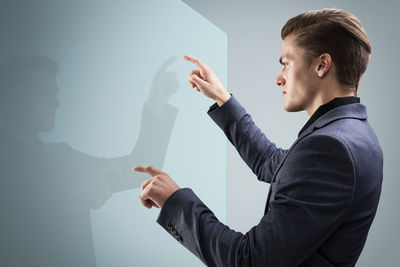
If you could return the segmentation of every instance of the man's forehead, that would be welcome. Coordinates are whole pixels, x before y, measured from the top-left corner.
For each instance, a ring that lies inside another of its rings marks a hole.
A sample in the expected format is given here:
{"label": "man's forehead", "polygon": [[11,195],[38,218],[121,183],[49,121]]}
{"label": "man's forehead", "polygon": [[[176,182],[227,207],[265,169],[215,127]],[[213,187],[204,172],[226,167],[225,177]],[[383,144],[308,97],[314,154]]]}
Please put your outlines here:
{"label": "man's forehead", "polygon": [[292,59],[297,55],[299,55],[303,53],[303,51],[300,47],[296,45],[294,41],[294,37],[291,35],[290,35],[284,39],[282,46],[282,49],[279,61],[281,62],[287,60]]}

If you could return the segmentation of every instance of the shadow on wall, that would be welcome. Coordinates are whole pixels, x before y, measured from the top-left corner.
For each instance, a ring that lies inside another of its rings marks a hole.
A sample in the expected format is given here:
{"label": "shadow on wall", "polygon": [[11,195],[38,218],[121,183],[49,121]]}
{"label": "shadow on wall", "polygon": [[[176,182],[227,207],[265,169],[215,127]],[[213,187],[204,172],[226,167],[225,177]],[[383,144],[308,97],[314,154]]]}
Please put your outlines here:
{"label": "shadow on wall", "polygon": [[[130,169],[134,166],[151,164],[160,169],[162,168],[172,130],[178,110],[166,102],[170,96],[176,92],[179,87],[175,72],[168,72],[167,68],[176,60],[176,56],[171,57],[162,64],[154,77],[147,101],[143,106],[138,140],[129,155],[110,159],[94,157],[74,149],[67,143],[45,143],[39,139],[39,133],[53,131],[56,112],[59,106],[57,76],[59,65],[56,61],[45,55],[32,55],[26,54],[1,59],[0,65],[0,183],[0,266],[96,266],[90,218],[90,210],[99,208],[116,192],[139,187],[144,179]],[[95,121],[103,118],[90,118]]]}

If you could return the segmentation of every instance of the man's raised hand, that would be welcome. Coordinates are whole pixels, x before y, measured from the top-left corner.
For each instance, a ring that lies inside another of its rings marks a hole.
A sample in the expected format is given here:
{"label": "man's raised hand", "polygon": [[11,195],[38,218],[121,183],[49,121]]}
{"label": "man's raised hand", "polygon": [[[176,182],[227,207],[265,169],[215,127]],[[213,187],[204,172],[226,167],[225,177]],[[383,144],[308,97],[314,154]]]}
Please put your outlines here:
{"label": "man's raised hand", "polygon": [[186,55],[184,55],[184,59],[195,64],[199,69],[194,70],[187,76],[189,84],[198,91],[203,93],[206,96],[216,101],[219,106],[223,104],[228,101],[231,96],[215,74],[212,69],[205,64],[199,59]]}

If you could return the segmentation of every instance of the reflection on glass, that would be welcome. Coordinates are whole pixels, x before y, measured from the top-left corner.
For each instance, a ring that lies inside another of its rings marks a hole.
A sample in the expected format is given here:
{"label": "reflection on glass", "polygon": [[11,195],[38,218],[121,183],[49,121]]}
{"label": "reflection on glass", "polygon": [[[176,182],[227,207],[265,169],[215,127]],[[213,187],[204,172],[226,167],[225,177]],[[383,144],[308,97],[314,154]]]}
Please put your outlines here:
{"label": "reflection on glass", "polygon": [[[205,113],[212,102],[201,96],[187,84],[186,75],[194,67],[181,58],[184,53],[196,55],[209,63],[226,85],[226,34],[207,21],[179,0],[116,0],[111,2],[106,0],[69,1],[63,0],[1,0],[0,8],[0,266],[74,266],[142,266],[202,266],[201,262],[187,251],[156,223],[159,210],[148,210],[140,205],[139,197],[141,183],[149,176],[131,171],[134,165],[152,165],[169,173],[180,186],[192,188],[215,213],[221,221],[225,221],[225,139],[223,134]],[[153,251],[158,251],[158,257],[153,257]]]}
{"label": "reflection on glass", "polygon": [[139,138],[130,155],[112,159],[104,159],[91,156],[74,149],[66,143],[44,143],[38,138],[39,133],[53,130],[57,108],[61,105],[57,96],[59,89],[56,77],[59,67],[58,63],[49,57],[40,55],[20,55],[1,61],[1,105],[1,128],[0,132],[1,158],[0,202],[1,232],[1,261],[8,266],[94,266],[95,262],[90,217],[90,210],[99,208],[115,192],[138,187],[143,180],[133,172],[128,175],[133,162],[152,162],[154,166],[162,167],[171,131],[177,113],[176,109],[165,102],[179,87],[175,73],[166,71],[169,65],[175,61],[177,57],[172,57],[163,64],[155,75],[146,105],[143,109]]}

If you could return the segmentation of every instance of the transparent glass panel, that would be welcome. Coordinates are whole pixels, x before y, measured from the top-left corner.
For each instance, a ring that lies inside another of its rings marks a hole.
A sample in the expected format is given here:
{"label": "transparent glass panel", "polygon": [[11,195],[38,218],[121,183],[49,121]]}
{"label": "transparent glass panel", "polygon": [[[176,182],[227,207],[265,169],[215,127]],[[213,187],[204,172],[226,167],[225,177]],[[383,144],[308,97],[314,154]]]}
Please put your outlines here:
{"label": "transparent glass panel", "polygon": [[149,175],[135,173],[130,169],[136,165],[152,165],[166,172],[182,187],[191,187],[214,212],[221,221],[225,223],[225,137],[205,112],[213,102],[189,86],[186,76],[195,66],[183,60],[183,53],[198,57],[212,67],[226,86],[227,35],[180,1],[170,0],[59,1],[49,0],[1,0],[0,5],[0,262],[1,266],[202,266],[201,262],[155,222],[160,210],[144,208],[139,201],[140,185]]}

